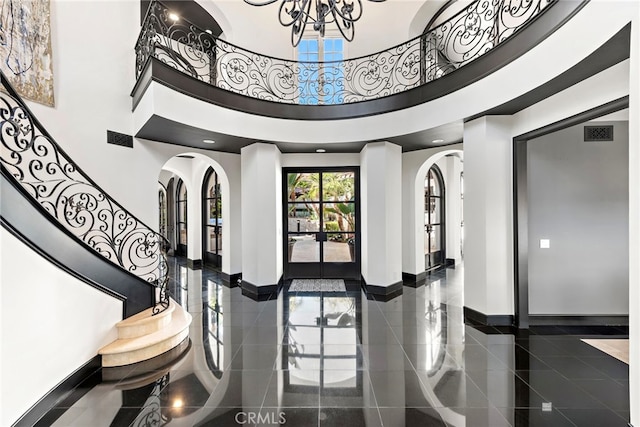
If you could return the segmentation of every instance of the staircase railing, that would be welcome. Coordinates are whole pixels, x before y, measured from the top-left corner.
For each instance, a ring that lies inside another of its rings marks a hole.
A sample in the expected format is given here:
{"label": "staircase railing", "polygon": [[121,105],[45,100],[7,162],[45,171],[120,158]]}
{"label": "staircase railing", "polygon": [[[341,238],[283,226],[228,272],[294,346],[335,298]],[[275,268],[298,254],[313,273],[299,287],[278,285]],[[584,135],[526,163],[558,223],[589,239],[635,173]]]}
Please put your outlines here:
{"label": "staircase railing", "polygon": [[362,57],[338,61],[314,62],[286,60],[256,53],[215,37],[182,17],[176,21],[169,8],[159,1],[154,1],[150,4],[136,44],[136,77],[140,77],[149,57],[154,57],[181,72],[219,88],[254,98],[276,102],[296,104],[344,104],[375,99],[406,91],[437,79],[459,68],[485,54],[527,25],[557,0],[476,0],[438,26],[415,38],[386,50]]}
{"label": "staircase railing", "polygon": [[87,246],[123,269],[156,286],[156,303],[152,311],[156,314],[163,311],[169,306],[168,285],[168,265],[165,252],[169,245],[167,240],[135,217],[113,199],[79,168],[47,132],[11,86],[4,74],[0,73],[2,85],[0,93],[1,166],[5,177],[12,177],[42,209],[69,232]]}

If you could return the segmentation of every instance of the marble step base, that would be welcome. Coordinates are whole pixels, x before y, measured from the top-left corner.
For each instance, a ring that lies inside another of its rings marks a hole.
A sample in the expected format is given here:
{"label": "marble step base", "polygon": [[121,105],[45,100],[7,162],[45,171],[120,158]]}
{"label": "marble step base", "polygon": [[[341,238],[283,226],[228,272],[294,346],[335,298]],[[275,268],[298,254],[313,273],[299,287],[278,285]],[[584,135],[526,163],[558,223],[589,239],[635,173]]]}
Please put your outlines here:
{"label": "marble step base", "polygon": [[[147,317],[141,316],[125,328],[125,337],[132,330],[136,329],[136,322],[144,328],[153,323],[152,331],[158,325],[165,324],[160,329],[140,336],[120,338],[100,349],[98,353],[102,356],[102,367],[113,367],[130,365],[156,357],[178,346],[188,337],[190,324],[192,320],[191,315],[171,299],[170,307],[171,313],[158,321],[146,319],[152,315],[150,310],[145,311]],[[139,330],[133,334],[138,335]],[[125,323],[131,319],[125,319]]]}

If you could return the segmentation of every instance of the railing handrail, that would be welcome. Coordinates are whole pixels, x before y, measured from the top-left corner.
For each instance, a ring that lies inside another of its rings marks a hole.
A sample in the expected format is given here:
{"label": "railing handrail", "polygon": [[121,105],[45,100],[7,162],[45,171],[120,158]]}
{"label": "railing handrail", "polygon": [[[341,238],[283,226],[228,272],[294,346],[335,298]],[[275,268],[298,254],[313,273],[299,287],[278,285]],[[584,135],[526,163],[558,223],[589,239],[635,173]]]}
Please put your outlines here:
{"label": "railing handrail", "polygon": [[[26,177],[25,170],[19,168],[23,160],[23,154],[31,149],[39,156],[51,155],[56,162],[49,162],[44,165],[40,157],[25,159],[30,172],[45,170],[53,176],[59,169],[67,179],[68,186],[64,187],[61,179],[54,179],[50,195],[57,191],[61,191],[54,206],[49,200],[46,207],[38,196],[31,196],[37,204],[87,247],[103,256],[115,265],[160,289],[160,297],[154,308],[154,313],[159,313],[168,307],[168,296],[166,292],[166,286],[168,282],[168,270],[164,247],[169,247],[169,240],[137,218],[106,192],[86,173],[80,168],[55,140],[12,86],[4,73],[0,70],[0,80],[3,90],[10,99],[6,99],[1,95],[0,116],[2,126],[9,122],[8,132],[2,131],[2,169],[12,168],[15,173],[7,171],[9,176],[26,189],[28,185],[40,196],[39,190],[46,190],[47,181],[39,181],[35,174],[30,175],[38,185],[23,184],[22,178]],[[97,209],[100,202],[104,202],[110,209],[100,209],[97,220],[92,217],[95,222],[101,221],[104,225],[110,221],[105,215],[112,213],[111,223],[112,229],[99,225],[95,228],[88,228],[80,234],[73,234],[69,227],[82,229],[88,223],[86,218],[70,218],[69,209],[75,209],[77,217],[91,205]],[[157,257],[157,264],[136,265],[132,258],[126,258],[122,252],[127,250],[136,252],[141,248],[146,249],[158,244],[156,251],[148,253],[147,259]],[[84,185],[94,193],[82,192],[69,196],[61,193],[75,185]],[[136,275],[137,268],[158,272],[145,279],[145,272]],[[60,217],[77,221],[72,224],[67,220],[68,227],[63,224]],[[104,251],[105,241],[100,239],[105,239],[112,252]],[[76,175],[82,181],[74,181],[71,175]],[[36,147],[36,141],[47,141],[46,147],[42,142]],[[119,234],[125,230],[136,235]],[[20,140],[19,131],[23,131],[24,140]],[[125,261],[131,262],[130,268],[125,268]],[[74,197],[79,194],[80,202],[76,203]],[[124,243],[133,245],[125,248]],[[14,136],[14,146],[10,145]],[[96,235],[103,231],[104,236]],[[141,242],[140,234],[145,237]],[[108,239],[113,237],[113,243]],[[147,241],[152,237],[154,241]]]}
{"label": "railing handrail", "polygon": [[[37,118],[29,108],[28,106],[17,93],[2,71],[0,69],[0,75],[3,89],[7,91],[10,96],[19,101],[23,109],[27,112],[31,119],[37,126],[42,134],[54,144],[59,152],[67,159],[72,159],[55,140]],[[114,199],[105,191],[86,173],[81,168],[81,167],[74,163],[75,170],[76,170],[94,187],[102,193],[110,197],[112,202],[121,210],[137,220],[141,224],[151,231],[155,231],[153,229],[135,216]],[[164,245],[169,245],[168,239],[157,232],[156,232],[163,240]]]}
{"label": "railing handrail", "polygon": [[[345,58],[340,60],[324,61],[308,61],[293,59],[288,59],[269,55],[256,52],[233,43],[219,38],[211,34],[210,37],[223,43],[242,50],[251,54],[256,55],[278,61],[311,64],[328,64],[349,61],[355,61],[363,59],[389,51],[427,36],[447,23],[465,12],[468,7],[467,4],[462,10],[455,14],[448,20],[431,29],[408,40],[389,47],[376,52],[371,53],[354,57]],[[143,21],[143,25],[149,18],[154,3],[160,4],[168,10],[171,10],[165,3],[160,0],[151,0]],[[195,24],[187,18],[181,16],[180,19],[188,23],[190,27],[197,29],[202,32],[206,33],[206,30]],[[140,33],[135,45],[137,46],[142,35]],[[484,0],[476,0],[477,3]]]}
{"label": "railing handrail", "polygon": [[170,18],[171,9],[160,0],[152,0],[135,46],[136,56],[136,79],[140,76],[149,57],[153,57],[175,69],[220,89],[257,99],[292,104],[314,104],[335,105],[355,103],[386,97],[427,84],[476,60],[527,26],[559,0],[533,0],[512,8],[503,0],[492,2],[485,0],[475,0],[435,27],[407,41],[377,52],[350,58],[315,61],[280,58],[255,52],[215,36],[184,17],[174,20]]}

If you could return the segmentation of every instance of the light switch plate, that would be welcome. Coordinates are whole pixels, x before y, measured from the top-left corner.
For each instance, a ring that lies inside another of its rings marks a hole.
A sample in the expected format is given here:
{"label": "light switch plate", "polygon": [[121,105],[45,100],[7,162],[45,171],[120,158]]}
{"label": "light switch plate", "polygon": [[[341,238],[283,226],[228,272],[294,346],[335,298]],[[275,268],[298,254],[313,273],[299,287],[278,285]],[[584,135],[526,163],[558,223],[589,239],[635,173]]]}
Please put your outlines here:
{"label": "light switch plate", "polygon": [[550,247],[550,240],[548,239],[540,239],[540,248],[545,249],[551,248]]}

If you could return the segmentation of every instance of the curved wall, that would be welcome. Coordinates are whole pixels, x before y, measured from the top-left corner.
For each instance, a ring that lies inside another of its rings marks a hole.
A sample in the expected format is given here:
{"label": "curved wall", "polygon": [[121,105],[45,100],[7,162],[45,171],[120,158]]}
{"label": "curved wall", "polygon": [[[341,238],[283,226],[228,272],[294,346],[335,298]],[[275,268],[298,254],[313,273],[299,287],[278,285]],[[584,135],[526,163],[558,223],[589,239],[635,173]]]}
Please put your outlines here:
{"label": "curved wall", "polygon": [[70,374],[97,355],[98,349],[117,338],[116,323],[121,320],[123,311],[122,302],[91,287],[59,269],[40,256],[3,228],[0,229],[1,288],[0,292],[2,349],[1,354],[2,383],[0,392],[2,409],[0,425],[10,426],[36,402]]}

